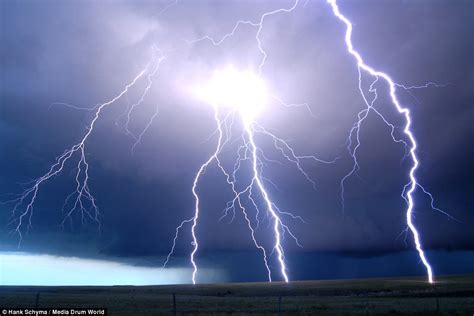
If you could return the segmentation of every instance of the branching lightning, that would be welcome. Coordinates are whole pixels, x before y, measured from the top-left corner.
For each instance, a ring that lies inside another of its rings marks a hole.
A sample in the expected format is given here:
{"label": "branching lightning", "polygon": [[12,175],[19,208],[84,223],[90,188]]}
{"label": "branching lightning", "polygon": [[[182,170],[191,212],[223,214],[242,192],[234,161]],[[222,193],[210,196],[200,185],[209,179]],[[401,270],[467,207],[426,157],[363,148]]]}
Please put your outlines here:
{"label": "branching lightning", "polygon": [[[257,119],[260,112],[269,102],[288,108],[303,108],[311,117],[316,117],[307,103],[297,104],[287,103],[278,96],[266,90],[263,75],[265,64],[269,55],[265,49],[261,37],[266,19],[278,14],[291,14],[299,5],[299,0],[295,0],[289,6],[264,13],[256,21],[246,20],[237,21],[231,31],[218,39],[208,35],[186,42],[190,45],[199,45],[209,43],[214,46],[219,46],[232,37],[244,26],[253,29],[256,47],[261,57],[255,71],[242,72],[231,67],[215,73],[215,78],[206,86],[196,87],[198,96],[212,107],[216,129],[209,139],[217,138],[215,146],[209,157],[200,165],[193,179],[191,190],[195,202],[193,213],[176,227],[171,248],[162,267],[167,266],[174,252],[182,229],[190,226],[191,244],[190,263],[193,267],[192,282],[198,282],[199,222],[203,204],[199,194],[199,186],[208,168],[215,167],[222,173],[232,193],[232,198],[227,203],[220,220],[230,218],[231,223],[239,211],[242,215],[254,246],[261,253],[268,280],[275,280],[271,259],[274,254],[278,268],[278,276],[286,282],[290,279],[285,255],[284,242],[287,235],[298,247],[302,246],[287,220],[305,222],[303,218],[279,207],[272,197],[270,186],[279,191],[277,184],[264,174],[266,165],[288,163],[316,190],[317,183],[304,167],[304,162],[335,164],[340,157],[327,160],[312,154],[300,154],[282,137],[262,126]],[[445,86],[432,82],[418,86],[408,86],[397,83],[386,73],[376,70],[367,64],[352,43],[353,24],[339,9],[336,0],[327,0],[333,14],[346,28],[344,38],[347,51],[356,61],[358,74],[358,87],[365,106],[357,115],[356,121],[350,129],[346,146],[347,152],[353,162],[352,167],[340,182],[342,211],[345,212],[345,186],[348,179],[359,171],[358,152],[361,146],[360,130],[371,112],[384,122],[389,129],[392,141],[404,145],[405,157],[410,159],[411,165],[408,173],[409,181],[403,188],[401,196],[407,203],[406,213],[407,231],[412,233],[418,254],[427,272],[429,282],[433,284],[433,271],[423,249],[420,235],[413,221],[413,214],[415,206],[414,193],[418,187],[430,200],[431,208],[451,218],[457,220],[443,210],[435,207],[433,195],[421,185],[415,175],[420,163],[417,154],[417,143],[412,130],[412,120],[409,109],[401,105],[397,95],[397,89],[408,90]],[[92,119],[80,141],[59,155],[46,173],[30,182],[26,190],[16,198],[8,201],[14,204],[11,218],[12,232],[19,235],[19,246],[32,225],[33,208],[40,188],[47,182],[64,171],[68,163],[74,163],[75,189],[66,197],[63,207],[64,216],[62,224],[72,220],[74,214],[79,213],[83,221],[88,218],[95,222],[100,230],[100,212],[89,186],[90,165],[87,160],[86,149],[88,140],[106,108],[115,105],[119,99],[128,98],[128,93],[144,80],[145,86],[138,99],[127,107],[117,121],[123,120],[125,133],[133,139],[132,153],[158,115],[158,106],[140,132],[133,132],[130,126],[134,111],[143,103],[166,56],[155,49],[152,58],[146,67],[117,95],[110,100],[90,108],[84,108],[64,103],[53,104],[76,110],[85,110],[92,113]],[[397,136],[398,127],[389,121],[375,105],[378,99],[377,87],[382,82],[388,85],[391,103],[404,119],[403,138]],[[270,247],[258,236],[262,221],[268,221],[272,234]],[[270,143],[281,159],[272,158],[262,149],[261,140]],[[229,149],[236,155],[230,169],[223,157],[223,152]],[[178,4],[176,0],[161,9],[159,16]],[[368,89],[363,84],[364,75],[371,79]],[[248,180],[239,176],[243,172],[249,172],[251,176]]]}
{"label": "branching lightning", "polygon": [[[272,181],[262,175],[263,167],[268,163],[281,163],[278,161],[269,159],[258,145],[254,135],[258,134],[268,138],[285,160],[294,165],[297,169],[311,185],[315,186],[315,182],[303,168],[300,162],[305,159],[325,163],[331,163],[335,161],[326,161],[311,155],[297,155],[292,147],[286,141],[267,130],[256,121],[259,110],[264,104],[266,95],[260,95],[260,89],[253,91],[254,87],[262,84],[258,75],[246,72],[239,72],[232,68],[228,68],[216,74],[216,79],[211,81],[208,87],[198,87],[198,91],[213,107],[218,139],[212,155],[201,165],[194,179],[192,190],[196,203],[193,217],[182,221],[176,229],[171,250],[166,259],[164,266],[169,262],[170,257],[174,251],[179,232],[185,224],[192,223],[191,232],[193,249],[190,259],[193,269],[193,283],[197,282],[197,266],[195,258],[199,248],[199,244],[196,231],[200,213],[200,201],[197,189],[198,184],[206,169],[214,162],[225,177],[233,193],[233,199],[228,202],[221,219],[225,218],[232,212],[231,222],[235,217],[236,210],[240,210],[248,227],[253,244],[261,253],[263,257],[263,263],[268,274],[268,280],[272,281],[272,273],[269,261],[269,252],[258,239],[256,232],[260,225],[260,216],[262,212],[272,225],[273,237],[274,241],[270,253],[276,252],[280,275],[286,283],[289,279],[285,259],[285,252],[282,243],[286,232],[297,245],[301,246],[297,238],[288,225],[284,223],[283,217],[288,217],[294,220],[304,221],[301,217],[280,209],[272,199],[265,182],[275,185]],[[220,157],[223,150],[233,145],[237,140],[240,144],[236,153],[237,157],[230,170],[226,169]],[[252,175],[251,179],[243,186],[238,183],[238,174],[246,163]],[[236,125],[241,126],[241,133],[235,136],[232,131]],[[257,197],[262,199],[265,209],[264,213],[258,205]],[[247,202],[256,214],[250,217],[250,210]],[[240,119],[240,123],[236,124],[236,117]],[[226,87],[232,87],[229,92]]]}
{"label": "branching lightning", "polygon": [[[75,172],[75,180],[76,186],[74,191],[66,197],[63,207],[63,211],[65,214],[62,225],[68,220],[72,220],[72,214],[79,212],[83,221],[86,216],[97,223],[100,231],[100,213],[94,197],[89,187],[89,164],[86,157],[86,144],[103,112],[108,107],[112,105],[127,94],[139,81],[139,80],[153,69],[148,77],[149,80],[156,72],[164,57],[158,57],[154,56],[150,62],[120,93],[110,100],[91,108],[82,108],[63,103],[66,107],[75,109],[92,111],[94,113],[90,124],[81,140],[72,146],[57,157],[55,163],[51,165],[49,169],[46,173],[30,182],[30,186],[26,189],[16,198],[6,201],[6,203],[14,203],[11,216],[11,223],[14,227],[12,233],[19,234],[19,240],[18,247],[20,247],[23,237],[23,232],[27,233],[32,226],[32,220],[34,205],[40,188],[49,180],[60,174],[64,171],[66,164],[77,155],[79,159],[74,168]],[[148,86],[140,99],[142,101],[144,96],[148,90]],[[25,220],[27,220],[26,228],[23,229]],[[133,109],[131,107],[129,114]]]}
{"label": "branching lightning", "polygon": [[[282,219],[283,215],[303,221],[301,217],[280,210],[272,200],[264,182],[266,180],[273,185],[271,181],[261,175],[264,162],[268,160],[263,152],[258,146],[255,140],[255,134],[259,133],[269,137],[272,141],[275,147],[287,161],[295,165],[298,171],[315,187],[315,182],[303,168],[300,163],[304,158],[324,163],[333,163],[336,159],[332,161],[326,161],[311,155],[297,155],[294,150],[287,142],[268,131],[254,120],[254,113],[248,113],[249,106],[256,106],[260,104],[247,104],[256,100],[246,100],[240,104],[234,105],[243,125],[242,144],[237,150],[238,157],[231,172],[227,172],[217,156],[229,139],[223,140],[223,124],[227,132],[230,130],[224,122],[219,121],[217,108],[215,117],[219,133],[219,139],[215,152],[201,167],[196,176],[192,190],[196,200],[196,207],[191,229],[194,249],[191,254],[191,262],[194,268],[193,273],[193,283],[196,283],[197,266],[195,260],[195,255],[198,249],[198,243],[195,232],[199,215],[199,200],[196,190],[197,183],[206,167],[214,160],[226,178],[234,194],[234,198],[227,203],[223,217],[227,216],[229,211],[233,212],[232,221],[235,216],[236,206],[241,210],[250,231],[252,240],[256,248],[262,252],[264,264],[268,274],[268,280],[272,282],[272,274],[268,261],[267,250],[257,240],[255,231],[260,225],[259,216],[261,212],[253,195],[253,189],[257,190],[264,202],[266,210],[265,214],[273,223],[274,242],[271,253],[276,252],[281,276],[285,282],[289,281],[282,240],[286,231],[299,247],[301,245],[296,237]],[[300,1],[295,1],[291,7],[278,9],[262,14],[258,22],[240,20],[235,25],[231,32],[226,34],[219,40],[207,35],[187,43],[194,44],[206,40],[215,46],[221,45],[224,41],[233,36],[242,25],[250,25],[256,29],[255,38],[258,49],[262,56],[261,60],[258,66],[258,76],[260,77],[267,58],[267,53],[264,49],[260,38],[265,19],[270,16],[280,13],[291,13],[297,6]],[[236,188],[236,174],[245,160],[249,160],[251,164],[252,178],[249,184],[240,191]],[[314,115],[307,104],[287,104],[280,98],[273,95],[272,98],[285,107],[305,107],[313,117]],[[255,210],[255,224],[252,223],[247,210],[242,201],[244,197],[248,199]],[[180,229],[190,220],[186,219],[177,227],[171,251],[167,256],[166,265],[175,247],[175,243]],[[237,87],[237,91],[227,92],[235,99],[242,95],[248,94],[251,89],[243,90]],[[215,91],[226,90],[226,87],[218,86]],[[227,117],[232,117],[231,128],[233,124],[234,112]],[[237,82],[231,82],[230,86],[235,86]],[[225,78],[219,78],[219,81],[226,81]],[[231,103],[236,101],[230,99]]]}

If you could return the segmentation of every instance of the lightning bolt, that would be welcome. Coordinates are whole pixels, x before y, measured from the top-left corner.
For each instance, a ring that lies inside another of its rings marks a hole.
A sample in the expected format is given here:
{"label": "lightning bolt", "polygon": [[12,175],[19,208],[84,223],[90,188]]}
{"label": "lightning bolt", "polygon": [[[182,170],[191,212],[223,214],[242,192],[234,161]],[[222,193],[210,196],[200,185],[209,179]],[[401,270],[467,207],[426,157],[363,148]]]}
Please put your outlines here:
{"label": "lightning bolt", "polygon": [[[335,17],[345,24],[346,29],[344,38],[347,51],[357,62],[359,90],[366,106],[367,107],[358,113],[357,120],[354,124],[349,133],[347,149],[353,161],[353,168],[341,179],[341,196],[343,213],[345,208],[344,199],[344,185],[346,180],[357,172],[359,168],[357,157],[357,152],[361,144],[359,136],[360,129],[363,122],[368,116],[369,112],[373,112],[391,129],[391,137],[394,142],[401,143],[405,146],[406,153],[405,156],[410,158],[412,163],[408,175],[410,180],[403,188],[401,196],[407,203],[406,214],[407,229],[401,232],[408,232],[408,229],[412,233],[416,249],[421,260],[426,270],[429,283],[434,283],[432,268],[426,256],[422,246],[420,234],[417,229],[413,221],[413,211],[415,207],[415,201],[413,195],[416,189],[419,188],[429,197],[432,209],[441,213],[447,216],[451,219],[458,220],[434,205],[434,199],[431,193],[426,190],[418,181],[416,177],[416,171],[420,164],[417,154],[417,142],[411,128],[412,122],[410,111],[407,107],[402,106],[397,96],[397,87],[407,91],[432,87],[445,87],[446,85],[433,82],[429,82],[425,84],[416,86],[409,86],[397,83],[386,73],[373,68],[366,63],[359,52],[354,47],[352,40],[353,24],[346,16],[341,13],[336,0],[327,0]],[[375,86],[379,80],[383,80],[389,87],[389,93],[391,102],[395,109],[405,118],[405,124],[403,130],[408,142],[398,138],[394,135],[396,127],[387,120],[374,106],[378,96]],[[374,95],[371,100],[367,97],[362,86],[362,72],[370,75],[373,79],[368,91]]]}
{"label": "lightning bolt", "polygon": [[[87,143],[103,111],[114,104],[123,97],[148,73],[149,84],[151,84],[151,79],[156,73],[160,64],[166,57],[153,55],[153,57],[146,67],[129,83],[125,87],[121,92],[110,100],[106,102],[99,104],[92,108],[83,108],[64,103],[54,103],[57,105],[63,105],[69,108],[80,110],[85,110],[93,112],[93,117],[85,133],[82,137],[79,142],[73,145],[56,158],[55,163],[52,164],[46,173],[28,183],[29,186],[16,198],[3,202],[4,203],[13,203],[10,225],[13,225],[12,233],[18,234],[19,238],[18,247],[20,247],[23,237],[24,232],[28,233],[32,225],[32,219],[34,211],[34,207],[40,188],[48,181],[62,173],[66,167],[66,164],[76,156],[78,157],[78,161],[73,170],[75,170],[75,189],[66,198],[62,209],[65,214],[61,225],[63,226],[68,219],[72,222],[73,214],[79,212],[83,223],[86,216],[97,224],[100,232],[100,213],[95,198],[91,192],[89,185],[89,172],[90,166],[87,160],[86,151]],[[139,105],[148,91],[149,87],[148,85],[136,105]],[[144,130],[140,135],[145,132],[149,125]],[[135,108],[132,107],[129,113]],[[26,226],[23,230],[26,221]],[[136,140],[139,142],[140,138]]]}
{"label": "lightning bolt", "polygon": [[[220,156],[225,147],[233,145],[231,129],[234,124],[235,116],[241,113],[231,112],[221,116],[218,108],[214,106],[214,117],[217,127],[217,133],[218,139],[214,151],[200,167],[193,181],[192,192],[195,199],[194,217],[183,220],[177,227],[171,249],[162,267],[166,267],[175,249],[180,230],[187,224],[191,224],[191,234],[193,249],[190,256],[190,261],[193,267],[192,281],[196,284],[198,268],[196,261],[196,255],[199,248],[199,244],[196,232],[200,214],[200,200],[197,188],[207,168],[214,162],[225,177],[233,192],[233,199],[228,202],[223,217],[227,216],[229,210],[233,210],[235,216],[236,207],[241,211],[247,224],[253,244],[262,253],[264,265],[268,275],[268,280],[272,281],[272,272],[270,267],[268,251],[258,240],[256,233],[260,223],[259,215],[261,211],[256,201],[256,192],[261,197],[265,205],[265,212],[273,226],[274,242],[271,252],[276,251],[281,276],[285,282],[289,281],[282,242],[286,233],[294,240],[297,245],[301,246],[297,238],[280,216],[287,216],[295,220],[299,220],[304,222],[302,218],[291,213],[280,210],[272,200],[271,196],[264,183],[266,178],[262,175],[263,167],[269,162],[278,162],[267,158],[255,140],[255,134],[260,134],[266,136],[276,144],[274,148],[281,152],[283,158],[294,165],[311,184],[315,183],[300,165],[300,159],[309,159],[329,163],[314,156],[298,156],[288,143],[265,129],[257,122],[243,115],[239,115],[242,125],[242,133],[236,137],[241,142],[237,150],[237,158],[230,171],[225,168]],[[252,177],[246,185],[239,189],[237,183],[238,173],[244,163],[249,161]],[[254,219],[250,216],[248,207],[245,206],[245,201],[249,202],[255,213]],[[279,143],[284,144],[285,148],[277,147]]]}

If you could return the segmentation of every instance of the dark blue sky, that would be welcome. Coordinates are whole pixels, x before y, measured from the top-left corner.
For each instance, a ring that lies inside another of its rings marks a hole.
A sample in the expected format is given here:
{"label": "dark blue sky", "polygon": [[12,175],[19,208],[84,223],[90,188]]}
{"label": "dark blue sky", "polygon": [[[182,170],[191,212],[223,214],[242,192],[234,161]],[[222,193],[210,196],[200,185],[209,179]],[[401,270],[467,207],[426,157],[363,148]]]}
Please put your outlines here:
{"label": "dark blue sky", "polygon": [[[215,147],[215,138],[209,138],[215,129],[211,108],[189,94],[189,85],[226,64],[256,70],[261,59],[255,39],[255,28],[245,25],[219,47],[205,41],[189,45],[185,41],[209,35],[219,38],[231,31],[238,19],[255,21],[265,12],[292,5],[292,1],[207,1],[181,2],[161,13],[167,3],[148,1],[69,1],[1,1],[0,94],[0,192],[4,201],[28,187],[25,183],[44,174],[57,156],[80,140],[92,120],[91,111],[79,111],[53,103],[60,102],[91,108],[116,96],[148,62],[155,46],[169,53],[141,107],[133,114],[130,129],[139,134],[157,107],[159,114],[132,155],[133,138],[125,134],[123,114],[129,104],[136,101],[145,87],[146,80],[102,114],[86,145],[90,171],[90,186],[102,214],[100,235],[94,223],[74,215],[72,224],[61,228],[63,201],[75,186],[73,164],[67,164],[63,173],[41,186],[32,219],[33,225],[18,251],[30,253],[104,259],[148,266],[160,266],[171,245],[175,229],[181,220],[192,216],[194,201],[191,189],[193,176]],[[273,103],[258,119],[263,125],[285,139],[301,154],[316,154],[324,160],[342,156],[333,166],[309,162],[303,165],[317,185],[316,192],[291,164],[269,164],[264,172],[278,187],[267,187],[276,204],[304,218],[306,223],[285,219],[304,248],[286,238],[287,262],[292,279],[332,278],[424,274],[410,236],[397,238],[405,228],[405,203],[400,196],[410,165],[403,157],[404,147],[391,141],[389,128],[375,115],[369,116],[361,130],[360,171],[346,182],[346,210],[342,215],[339,180],[352,168],[345,146],[350,128],[364,105],[358,89],[356,64],[344,47],[344,25],[334,17],[326,1],[302,1],[294,12],[272,16],[266,20],[260,37],[268,55],[262,74],[271,91],[291,104],[307,102],[316,117],[312,118],[302,109],[284,109]],[[473,154],[473,92],[474,81],[473,48],[473,5],[471,1],[392,1],[340,1],[341,11],[354,22],[353,42],[369,64],[390,74],[396,82],[411,86],[433,81],[447,86],[399,92],[400,101],[411,110],[421,165],[417,172],[420,182],[435,196],[436,205],[461,221],[457,222],[431,209],[426,195],[416,192],[415,221],[436,273],[472,273],[474,265]],[[202,214],[197,231],[201,246],[197,258],[201,266],[224,270],[231,281],[265,280],[260,254],[254,250],[242,216],[238,213],[234,222],[217,220],[231,195],[215,165],[209,167],[198,187],[202,202]],[[11,205],[0,205],[0,251],[17,251],[18,236],[11,233]],[[386,86],[380,84],[377,109],[397,127],[396,136],[402,136],[399,128],[404,122],[389,102]],[[192,248],[188,225],[179,239],[171,267],[189,267],[186,260]],[[270,143],[262,139],[261,145],[271,158],[277,156]],[[262,236],[266,231],[267,221],[262,227]]]}

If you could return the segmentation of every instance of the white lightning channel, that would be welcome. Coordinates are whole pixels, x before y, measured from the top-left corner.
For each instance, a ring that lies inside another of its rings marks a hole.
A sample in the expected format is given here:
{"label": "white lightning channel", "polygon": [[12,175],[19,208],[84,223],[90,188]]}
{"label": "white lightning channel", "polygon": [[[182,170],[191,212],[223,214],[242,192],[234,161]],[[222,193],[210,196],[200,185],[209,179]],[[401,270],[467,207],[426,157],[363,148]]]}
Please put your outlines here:
{"label": "white lightning channel", "polygon": [[420,239],[420,235],[413,222],[412,216],[415,205],[413,194],[418,184],[415,174],[419,165],[419,161],[416,153],[417,143],[415,138],[411,130],[412,121],[409,109],[401,105],[397,97],[396,92],[397,85],[389,75],[383,72],[378,71],[366,64],[358,51],[354,47],[352,41],[352,36],[353,26],[350,20],[340,12],[336,0],[327,0],[332,9],[333,13],[340,21],[344,23],[346,27],[345,38],[345,42],[348,52],[356,59],[359,72],[362,70],[374,77],[383,79],[389,86],[391,100],[397,111],[404,116],[406,124],[403,131],[409,140],[410,150],[409,150],[412,163],[409,173],[410,181],[406,193],[406,197],[408,205],[406,211],[406,219],[408,227],[412,233],[417,251],[422,262],[426,270],[429,282],[433,284],[433,275],[432,268],[424,252]]}
{"label": "white lightning channel", "polygon": [[[76,154],[80,157],[75,169],[75,180],[76,186],[74,191],[66,197],[62,210],[66,213],[62,222],[62,226],[68,219],[72,221],[72,216],[74,212],[80,212],[83,221],[85,216],[96,222],[100,231],[100,213],[95,198],[92,194],[89,187],[89,164],[86,158],[86,144],[92,133],[100,117],[103,110],[115,103],[129,92],[145,74],[151,70],[154,76],[160,64],[164,57],[156,58],[154,55],[152,59],[148,64],[120,93],[110,100],[104,103],[99,104],[92,108],[83,108],[72,106],[66,103],[55,103],[64,105],[69,108],[77,109],[81,110],[94,111],[93,117],[88,127],[86,132],[79,142],[70,147],[57,157],[55,163],[51,165],[46,173],[39,177],[29,182],[30,186],[26,189],[16,198],[3,202],[14,204],[11,214],[11,220],[10,225],[14,226],[11,232],[18,234],[19,238],[18,247],[20,247],[23,237],[22,229],[25,218],[29,219],[26,228],[26,234],[32,226],[32,219],[34,207],[40,187],[49,180],[62,173],[67,162]],[[67,209],[70,201],[72,201],[72,206]],[[154,68],[150,68],[153,64],[157,64]],[[144,93],[148,92],[148,87]]]}

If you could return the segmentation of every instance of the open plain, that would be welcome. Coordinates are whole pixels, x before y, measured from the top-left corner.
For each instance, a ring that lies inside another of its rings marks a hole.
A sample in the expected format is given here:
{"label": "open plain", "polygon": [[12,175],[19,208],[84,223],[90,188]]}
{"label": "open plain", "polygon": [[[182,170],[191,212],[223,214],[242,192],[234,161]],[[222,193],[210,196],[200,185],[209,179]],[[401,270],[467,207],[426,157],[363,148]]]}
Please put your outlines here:
{"label": "open plain", "polygon": [[281,282],[265,283],[214,284],[190,285],[138,286],[86,287],[63,286],[59,287],[7,286],[0,286],[0,307],[82,308],[106,307],[109,315],[296,315],[474,315],[474,275],[438,277],[434,285],[428,284],[425,279],[420,277],[343,280],[297,281],[286,284]]}

